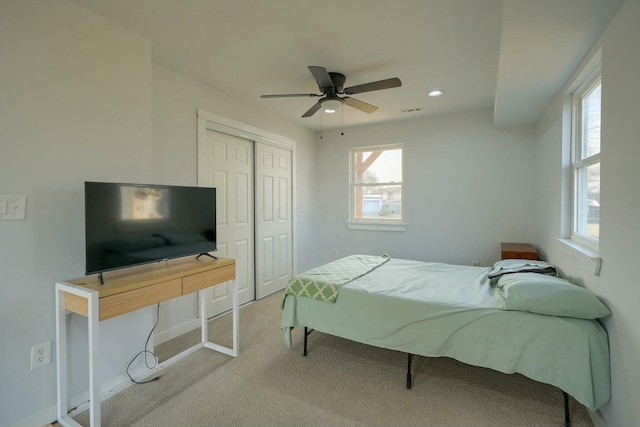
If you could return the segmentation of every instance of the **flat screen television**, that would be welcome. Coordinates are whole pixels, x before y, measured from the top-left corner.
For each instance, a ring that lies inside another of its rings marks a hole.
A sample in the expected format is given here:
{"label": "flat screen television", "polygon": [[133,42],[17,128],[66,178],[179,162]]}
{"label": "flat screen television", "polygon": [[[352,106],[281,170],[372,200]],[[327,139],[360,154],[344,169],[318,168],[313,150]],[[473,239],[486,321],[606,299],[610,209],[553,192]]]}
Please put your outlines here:
{"label": "flat screen television", "polygon": [[86,275],[181,257],[203,254],[216,250],[216,188],[123,183],[85,182],[85,231],[86,253]]}

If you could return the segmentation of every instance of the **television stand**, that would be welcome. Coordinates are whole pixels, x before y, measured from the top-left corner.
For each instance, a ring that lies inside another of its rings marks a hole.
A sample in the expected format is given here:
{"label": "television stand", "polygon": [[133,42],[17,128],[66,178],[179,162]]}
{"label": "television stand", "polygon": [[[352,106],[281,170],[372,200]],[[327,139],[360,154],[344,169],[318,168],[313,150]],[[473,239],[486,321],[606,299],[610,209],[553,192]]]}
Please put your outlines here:
{"label": "television stand", "polygon": [[[226,258],[213,259],[188,257],[111,272],[108,283],[102,285],[98,276],[89,276],[55,284],[56,296],[56,362],[57,384],[57,411],[58,423],[67,427],[81,427],[68,412],[67,318],[67,311],[86,317],[88,324],[89,368],[89,393],[90,427],[101,426],[100,403],[99,334],[100,321],[105,320],[190,293],[198,292],[199,312],[201,323],[201,342],[161,363],[148,374],[153,373],[203,347],[235,357],[239,354],[239,304],[238,295],[239,287],[236,274],[236,263],[234,259]],[[207,288],[233,280],[232,312],[233,336],[233,347],[229,348],[208,341]],[[75,411],[81,411],[79,406]]]}

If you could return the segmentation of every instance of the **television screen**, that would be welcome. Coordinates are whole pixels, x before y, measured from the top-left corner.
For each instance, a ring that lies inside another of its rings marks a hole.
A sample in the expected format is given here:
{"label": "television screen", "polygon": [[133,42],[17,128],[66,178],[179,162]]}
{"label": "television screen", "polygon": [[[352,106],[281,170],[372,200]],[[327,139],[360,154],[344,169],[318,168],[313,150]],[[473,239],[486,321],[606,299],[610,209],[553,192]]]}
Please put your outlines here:
{"label": "television screen", "polygon": [[216,251],[216,188],[119,183],[85,182],[85,231],[86,253],[86,274],[90,274],[163,260]]}

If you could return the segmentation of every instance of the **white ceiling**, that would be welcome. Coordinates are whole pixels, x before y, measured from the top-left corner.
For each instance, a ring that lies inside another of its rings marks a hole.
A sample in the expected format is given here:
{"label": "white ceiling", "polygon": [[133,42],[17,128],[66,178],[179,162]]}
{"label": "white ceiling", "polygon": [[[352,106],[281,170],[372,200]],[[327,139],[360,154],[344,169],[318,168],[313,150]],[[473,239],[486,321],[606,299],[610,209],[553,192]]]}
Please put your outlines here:
{"label": "white ceiling", "polygon": [[[261,99],[260,94],[297,93],[320,93],[307,65],[321,66],[347,76],[346,87],[393,77],[401,78],[403,87],[359,94],[352,97],[380,107],[376,112],[369,114],[344,106],[343,116],[323,114],[323,128],[339,127],[343,118],[345,127],[370,123],[445,114],[480,108],[494,108],[496,126],[509,126],[536,123],[546,107],[625,0],[242,0],[74,0],[75,2],[150,38],[152,42],[152,58],[155,63],[313,130],[320,129],[320,111],[310,118],[300,118],[319,98],[291,98]],[[426,94],[433,88],[446,89],[445,96],[430,99]],[[406,109],[421,109],[403,114]]]}

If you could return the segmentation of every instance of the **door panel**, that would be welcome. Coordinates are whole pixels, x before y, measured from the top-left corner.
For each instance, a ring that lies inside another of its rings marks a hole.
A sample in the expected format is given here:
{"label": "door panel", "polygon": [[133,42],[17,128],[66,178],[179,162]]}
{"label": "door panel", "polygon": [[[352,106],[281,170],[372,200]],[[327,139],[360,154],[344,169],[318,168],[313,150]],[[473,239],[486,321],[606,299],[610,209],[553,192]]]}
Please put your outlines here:
{"label": "door panel", "polygon": [[256,225],[256,240],[258,256],[256,260],[256,292],[258,299],[284,288],[291,277],[293,269],[292,234],[293,227],[292,220],[292,152],[284,149],[258,143],[256,147],[256,180],[258,187],[256,194],[256,204],[258,211]]}
{"label": "door panel", "polygon": [[[207,129],[205,141],[198,148],[198,185],[216,187],[217,213],[217,250],[214,255],[236,258],[237,277],[239,285],[239,302],[243,303],[255,299],[254,262],[254,176],[253,143],[245,139]],[[209,290],[208,315],[212,316],[232,308],[232,282],[225,283]]]}

